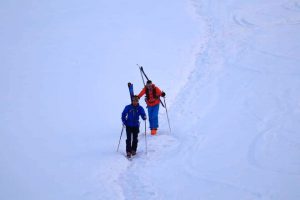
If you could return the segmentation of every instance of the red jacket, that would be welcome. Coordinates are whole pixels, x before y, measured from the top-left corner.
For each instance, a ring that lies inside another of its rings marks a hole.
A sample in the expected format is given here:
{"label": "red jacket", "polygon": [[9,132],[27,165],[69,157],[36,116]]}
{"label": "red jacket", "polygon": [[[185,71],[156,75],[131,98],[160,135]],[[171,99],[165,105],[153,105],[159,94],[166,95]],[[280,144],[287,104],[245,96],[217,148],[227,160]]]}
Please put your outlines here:
{"label": "red jacket", "polygon": [[[146,102],[147,106],[154,106],[160,103],[160,98],[162,91],[157,87],[153,84],[152,83],[152,88],[149,89],[145,86],[142,90],[138,95],[139,99],[140,98],[145,94],[146,94]],[[147,94],[148,93],[149,93],[148,97]],[[148,89],[148,92],[147,91]],[[154,91],[155,89],[155,92]],[[155,94],[155,97],[154,95]]]}

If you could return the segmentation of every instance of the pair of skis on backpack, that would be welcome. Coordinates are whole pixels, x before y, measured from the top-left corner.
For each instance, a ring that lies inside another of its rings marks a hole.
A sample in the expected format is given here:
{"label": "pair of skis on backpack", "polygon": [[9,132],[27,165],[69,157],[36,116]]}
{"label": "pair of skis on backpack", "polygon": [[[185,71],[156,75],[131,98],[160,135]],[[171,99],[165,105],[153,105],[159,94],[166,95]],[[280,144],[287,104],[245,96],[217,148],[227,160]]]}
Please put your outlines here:
{"label": "pair of skis on backpack", "polygon": [[[143,81],[144,87],[145,85],[144,76],[148,81],[149,79],[145,72],[144,71],[143,67],[138,65],[140,70],[141,76]],[[128,85],[130,96],[130,97],[131,102],[134,96],[133,84],[129,82]],[[160,100],[161,105],[165,108],[165,104]]]}

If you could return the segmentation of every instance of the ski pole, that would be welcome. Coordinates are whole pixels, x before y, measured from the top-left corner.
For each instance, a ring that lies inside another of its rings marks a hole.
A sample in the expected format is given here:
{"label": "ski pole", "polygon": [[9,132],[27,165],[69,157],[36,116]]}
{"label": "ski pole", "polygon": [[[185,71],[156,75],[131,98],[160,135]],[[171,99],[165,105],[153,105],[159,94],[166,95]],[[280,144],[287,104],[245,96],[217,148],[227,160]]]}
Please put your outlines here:
{"label": "ski pole", "polygon": [[147,154],[147,141],[146,128],[146,122],[147,118],[145,121],[145,142],[146,152],[146,156]]}
{"label": "ski pole", "polygon": [[164,99],[164,101],[166,112],[168,122],[170,133],[171,135],[171,130],[169,118],[168,113],[167,107],[165,99],[165,97],[163,97]]}
{"label": "ski pole", "polygon": [[122,135],[124,129],[124,125],[122,125],[122,128],[120,137],[117,149],[117,153],[118,152],[119,148]]}

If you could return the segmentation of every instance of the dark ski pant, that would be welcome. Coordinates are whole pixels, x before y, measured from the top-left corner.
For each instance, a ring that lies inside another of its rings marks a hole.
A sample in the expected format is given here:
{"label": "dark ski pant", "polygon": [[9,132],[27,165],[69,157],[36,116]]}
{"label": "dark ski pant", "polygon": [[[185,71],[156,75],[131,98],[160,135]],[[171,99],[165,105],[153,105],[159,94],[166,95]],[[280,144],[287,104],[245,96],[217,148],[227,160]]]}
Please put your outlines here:
{"label": "dark ski pant", "polygon": [[135,151],[136,153],[138,143],[138,139],[139,127],[132,127],[126,126],[127,139],[126,140],[126,152],[130,152]]}

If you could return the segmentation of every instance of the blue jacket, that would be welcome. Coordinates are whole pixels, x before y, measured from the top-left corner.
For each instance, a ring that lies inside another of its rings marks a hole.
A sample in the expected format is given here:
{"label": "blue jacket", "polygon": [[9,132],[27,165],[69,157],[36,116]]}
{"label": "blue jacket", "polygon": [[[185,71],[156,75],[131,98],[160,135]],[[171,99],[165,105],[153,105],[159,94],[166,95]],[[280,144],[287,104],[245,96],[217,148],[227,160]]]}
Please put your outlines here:
{"label": "blue jacket", "polygon": [[124,125],[132,127],[139,127],[140,123],[139,122],[139,116],[141,116],[144,121],[146,119],[146,115],[144,110],[143,107],[138,104],[137,106],[134,106],[131,104],[125,107],[122,113],[122,121]]}

